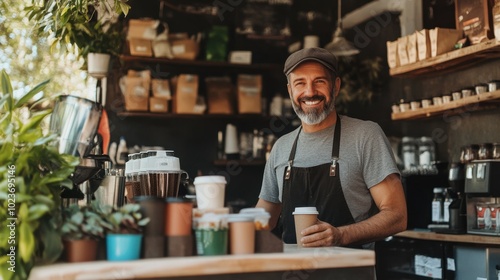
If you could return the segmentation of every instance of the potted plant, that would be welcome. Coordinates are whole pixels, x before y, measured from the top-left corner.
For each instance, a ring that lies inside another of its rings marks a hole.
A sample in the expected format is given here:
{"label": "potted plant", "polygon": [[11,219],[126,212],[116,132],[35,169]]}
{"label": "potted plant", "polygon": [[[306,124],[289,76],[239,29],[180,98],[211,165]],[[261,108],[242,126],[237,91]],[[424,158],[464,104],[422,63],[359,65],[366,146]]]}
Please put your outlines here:
{"label": "potted plant", "polygon": [[41,35],[45,35],[49,30],[52,43],[52,48],[64,51],[76,49],[78,55],[84,59],[90,74],[98,77],[104,75],[102,69],[94,69],[94,60],[107,71],[107,63],[109,63],[109,56],[114,55],[120,52],[124,39],[121,31],[119,22],[116,21],[120,15],[127,15],[130,7],[127,3],[128,0],[83,0],[79,1],[67,0],[47,0],[41,1],[41,5],[33,5],[26,8],[27,12],[28,18],[34,22],[35,30]]}
{"label": "potted plant", "polygon": [[[49,81],[44,81],[20,97],[15,97],[9,77],[4,70],[0,74],[1,93],[0,98],[0,234],[0,278],[6,279],[26,279],[34,265],[55,262],[59,257],[63,249],[61,233],[62,218],[60,208],[60,199],[61,185],[72,189],[72,183],[69,178],[75,167],[79,163],[78,159],[72,156],[60,154],[50,143],[57,136],[44,132],[42,122],[52,111],[48,110],[36,112],[30,111],[29,103],[34,96],[44,90]],[[40,102],[46,99],[41,97]]]}
{"label": "potted plant", "polygon": [[63,223],[62,230],[64,247],[66,255],[66,260],[70,262],[79,262],[96,260],[97,254],[98,241],[104,238],[105,231],[103,226],[104,220],[100,212],[96,209],[97,205],[94,203],[81,207],[77,205],[72,205],[63,209]]}
{"label": "potted plant", "polygon": [[124,37],[122,33],[121,23],[114,23],[105,30],[99,24],[95,25],[92,34],[92,40],[81,49],[81,53],[87,57],[87,70],[90,75],[94,77],[99,78],[106,76],[109,68],[109,63],[112,56],[118,56],[124,43]]}
{"label": "potted plant", "polygon": [[142,238],[142,228],[150,222],[149,216],[144,218],[139,204],[131,203],[133,204],[126,204],[118,209],[114,209],[109,206],[104,206],[103,211],[107,224],[106,245],[107,259],[111,261],[118,261],[139,259],[140,254]]}

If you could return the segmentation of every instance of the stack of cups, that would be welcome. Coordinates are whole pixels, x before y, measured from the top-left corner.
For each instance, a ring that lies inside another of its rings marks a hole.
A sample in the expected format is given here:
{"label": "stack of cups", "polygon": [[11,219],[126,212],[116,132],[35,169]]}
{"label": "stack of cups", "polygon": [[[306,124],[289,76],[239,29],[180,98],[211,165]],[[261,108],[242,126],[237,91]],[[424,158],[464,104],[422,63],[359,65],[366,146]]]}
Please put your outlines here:
{"label": "stack of cups", "polygon": [[229,248],[230,254],[253,254],[255,251],[255,229],[254,216],[250,215],[240,214],[231,214],[228,216],[229,234]]}
{"label": "stack of cups", "polygon": [[226,182],[224,176],[197,176],[194,181],[196,196],[196,200],[197,208],[192,211],[196,213],[193,218],[193,227],[195,231],[197,255],[216,255],[227,254],[227,242],[228,236],[227,215],[224,207],[224,203]]}
{"label": "stack of cups", "polygon": [[170,257],[174,257],[189,256],[193,255],[194,250],[193,247],[192,224],[192,216],[193,204],[191,200],[182,198],[175,198],[171,197],[166,199],[165,216],[165,227],[164,232],[166,240],[166,255]]}
{"label": "stack of cups", "polygon": [[298,247],[302,247],[302,242],[301,244],[300,240],[302,237],[301,231],[308,227],[309,227],[317,223],[318,219],[317,218],[318,214],[319,214],[316,208],[317,207],[296,207],[294,212],[292,213],[294,217],[297,245]]}
{"label": "stack of cups", "polygon": [[164,239],[165,205],[164,200],[158,197],[150,196],[138,196],[133,199],[140,205],[143,215],[150,218],[150,222],[144,228],[143,236],[142,255],[141,253],[142,258],[159,258],[164,257],[165,237]]}

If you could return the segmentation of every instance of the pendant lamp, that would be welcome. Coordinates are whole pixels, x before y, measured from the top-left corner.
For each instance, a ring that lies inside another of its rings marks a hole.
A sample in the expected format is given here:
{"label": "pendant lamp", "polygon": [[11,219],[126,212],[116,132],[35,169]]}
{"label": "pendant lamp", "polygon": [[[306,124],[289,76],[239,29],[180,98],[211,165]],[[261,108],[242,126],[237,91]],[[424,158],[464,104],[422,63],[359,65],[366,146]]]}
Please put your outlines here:
{"label": "pendant lamp", "polygon": [[325,46],[325,48],[337,56],[350,56],[358,54],[360,51],[350,42],[343,36],[342,25],[341,4],[341,0],[338,0],[338,10],[337,27],[334,33],[332,41]]}

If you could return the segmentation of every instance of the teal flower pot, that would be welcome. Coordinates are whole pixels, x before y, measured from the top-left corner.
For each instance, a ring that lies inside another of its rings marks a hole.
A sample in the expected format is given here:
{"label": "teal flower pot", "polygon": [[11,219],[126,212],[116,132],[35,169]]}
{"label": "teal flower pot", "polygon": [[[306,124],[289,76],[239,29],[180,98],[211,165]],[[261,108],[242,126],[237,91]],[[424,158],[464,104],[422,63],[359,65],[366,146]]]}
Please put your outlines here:
{"label": "teal flower pot", "polygon": [[142,234],[107,234],[106,239],[107,259],[110,261],[121,261],[134,260],[139,259],[140,255],[142,236]]}

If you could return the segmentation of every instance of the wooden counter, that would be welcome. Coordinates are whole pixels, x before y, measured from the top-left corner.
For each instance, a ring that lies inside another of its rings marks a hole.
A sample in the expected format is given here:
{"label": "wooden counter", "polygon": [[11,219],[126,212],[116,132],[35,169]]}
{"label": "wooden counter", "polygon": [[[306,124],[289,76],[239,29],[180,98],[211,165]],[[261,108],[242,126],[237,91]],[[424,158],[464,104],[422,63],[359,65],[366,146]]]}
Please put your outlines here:
{"label": "wooden counter", "polygon": [[500,237],[496,236],[490,236],[467,234],[445,234],[432,232],[408,230],[394,235],[398,237],[403,237],[424,240],[439,241],[461,243],[482,244],[491,245],[495,245],[500,246]]}
{"label": "wooden counter", "polygon": [[359,250],[336,247],[306,248],[298,248],[294,245],[285,245],[284,253],[276,253],[241,255],[204,256],[173,258],[144,259],[135,261],[117,262],[101,261],[71,264],[67,263],[35,267],[32,271],[29,279],[33,280],[84,279],[165,279],[182,277],[182,279],[304,279],[330,279],[338,277],[344,279],[374,279],[375,253],[370,250]]}

